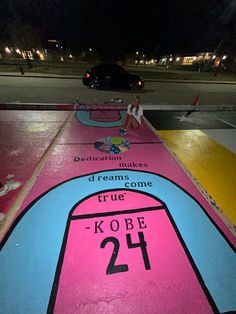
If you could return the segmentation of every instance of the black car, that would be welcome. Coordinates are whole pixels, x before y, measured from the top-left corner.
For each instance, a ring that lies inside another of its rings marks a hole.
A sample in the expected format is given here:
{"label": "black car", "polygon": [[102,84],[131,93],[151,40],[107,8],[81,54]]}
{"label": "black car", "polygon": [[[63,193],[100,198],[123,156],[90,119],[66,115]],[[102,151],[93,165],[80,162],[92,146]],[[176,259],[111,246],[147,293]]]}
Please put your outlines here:
{"label": "black car", "polygon": [[111,88],[134,89],[140,89],[144,87],[144,81],[138,75],[132,74],[126,71],[120,66],[116,64],[100,64],[92,67],[91,69],[87,70],[83,77],[83,84],[92,88],[97,89],[106,87]]}

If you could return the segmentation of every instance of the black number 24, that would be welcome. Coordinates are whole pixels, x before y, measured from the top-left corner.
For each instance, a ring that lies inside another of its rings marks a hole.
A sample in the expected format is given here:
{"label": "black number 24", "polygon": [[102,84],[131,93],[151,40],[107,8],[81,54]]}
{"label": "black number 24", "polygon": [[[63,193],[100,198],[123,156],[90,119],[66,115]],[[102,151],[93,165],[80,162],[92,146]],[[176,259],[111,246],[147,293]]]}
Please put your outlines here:
{"label": "black number 24", "polygon": [[[120,244],[118,239],[114,237],[106,237],[102,242],[100,246],[101,248],[105,248],[106,244],[110,242],[114,244],[114,247],[112,255],[109,263],[107,267],[106,272],[107,275],[116,273],[128,271],[128,265],[126,264],[115,265],[115,262],[117,258],[119,249],[120,248]],[[140,242],[138,243],[132,243],[131,236],[130,234],[126,234],[127,245],[129,249],[136,248],[140,247],[141,249],[142,254],[145,268],[147,270],[151,269],[148,255],[146,247],[147,245],[146,241],[145,241],[143,232],[138,232]]]}

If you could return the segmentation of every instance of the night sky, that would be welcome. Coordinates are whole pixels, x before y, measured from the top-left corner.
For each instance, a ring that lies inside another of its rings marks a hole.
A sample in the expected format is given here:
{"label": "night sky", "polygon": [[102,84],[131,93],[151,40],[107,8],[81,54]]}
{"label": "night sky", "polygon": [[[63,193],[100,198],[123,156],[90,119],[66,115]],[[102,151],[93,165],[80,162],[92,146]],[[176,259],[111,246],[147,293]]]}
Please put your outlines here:
{"label": "night sky", "polygon": [[11,24],[17,21],[17,25],[26,25],[31,27],[37,34],[44,46],[48,38],[55,38],[61,41],[63,46],[76,53],[91,47],[102,55],[120,55],[138,50],[144,53],[150,54],[154,53],[158,55],[164,53],[209,51],[216,49],[222,39],[224,49],[231,49],[235,47],[236,35],[236,0],[177,0],[149,0],[140,2],[131,0],[23,0],[1,0],[0,7],[0,42],[11,38]]}

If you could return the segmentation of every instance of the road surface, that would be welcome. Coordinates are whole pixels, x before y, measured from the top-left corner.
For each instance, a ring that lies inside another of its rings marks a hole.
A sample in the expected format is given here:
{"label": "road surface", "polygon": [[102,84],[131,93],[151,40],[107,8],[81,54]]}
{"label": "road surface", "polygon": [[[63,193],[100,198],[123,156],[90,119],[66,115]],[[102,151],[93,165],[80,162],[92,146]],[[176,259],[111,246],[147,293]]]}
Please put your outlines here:
{"label": "road surface", "polygon": [[125,102],[129,102],[132,97],[137,94],[141,97],[142,103],[164,105],[168,104],[173,105],[190,105],[197,93],[200,92],[200,105],[236,105],[236,85],[232,84],[214,84],[170,82],[146,82],[144,90],[138,91],[117,91],[111,90],[107,91],[101,90],[91,90],[83,85],[81,79],[29,78],[31,77],[0,77],[0,103],[13,102],[26,102],[49,103],[63,103],[74,102],[77,97],[80,102],[104,102],[116,97],[120,98]]}

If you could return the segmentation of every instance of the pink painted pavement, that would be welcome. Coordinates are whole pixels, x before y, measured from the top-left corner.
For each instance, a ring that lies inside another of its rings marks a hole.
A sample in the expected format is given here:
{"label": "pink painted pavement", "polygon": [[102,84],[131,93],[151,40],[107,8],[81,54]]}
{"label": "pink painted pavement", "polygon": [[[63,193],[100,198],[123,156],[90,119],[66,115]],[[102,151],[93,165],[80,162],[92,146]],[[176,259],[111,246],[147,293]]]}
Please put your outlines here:
{"label": "pink painted pavement", "polygon": [[129,141],[131,148],[126,152],[122,154],[112,155],[101,152],[94,147],[95,141],[106,136],[118,136],[118,128],[106,128],[90,127],[80,124],[74,116],[68,124],[53,151],[35,185],[30,193],[23,203],[22,210],[39,195],[56,185],[75,176],[82,175],[97,171],[113,169],[133,169],[147,171],[157,173],[166,177],[177,183],[198,200],[210,215],[224,231],[231,240],[236,244],[235,238],[222,221],[216,212],[212,209],[210,205],[178,164],[148,125],[145,124],[141,129],[135,130],[131,130],[125,139]]}
{"label": "pink painted pavement", "polygon": [[[61,212],[55,208],[54,221],[50,221],[51,226],[47,231],[56,230],[65,223],[65,228],[60,236],[63,240],[60,245],[60,253],[53,253],[58,259],[53,281],[49,283],[51,294],[45,299],[49,304],[48,313],[162,313],[181,313],[204,314],[213,313],[215,305],[204,286],[204,280],[199,279],[199,275],[173,219],[166,205],[157,199],[161,187],[155,186],[156,197],[149,195],[147,191],[132,191],[131,182],[127,179],[126,189],[113,189],[112,170],[138,170],[145,182],[145,173],[150,173],[165,177],[185,191],[198,202],[232,244],[236,246],[236,240],[190,179],[147,124],[137,130],[131,130],[123,138],[130,143],[130,148],[124,153],[115,154],[100,152],[94,145],[97,140],[106,137],[119,137],[118,128],[106,128],[85,125],[79,122],[75,116],[66,125],[64,130],[30,192],[22,204],[17,216],[21,214],[28,207],[29,218],[31,207],[35,205],[34,211],[38,213],[37,227],[40,225],[40,211],[45,219],[45,206],[54,207],[54,195],[48,205],[44,203],[46,198],[54,187],[73,178],[90,175],[85,184],[75,186],[86,194],[92,183],[99,192],[91,195],[74,205],[73,209],[68,205],[68,213],[67,220],[61,222]],[[10,143],[14,149],[16,134],[27,134],[28,138],[25,143],[22,135],[16,143],[23,148],[20,169],[27,168],[31,173],[44,151],[39,151],[39,147],[48,147],[57,130],[66,118],[66,114],[59,117],[63,120],[45,124],[45,131],[32,132],[38,128],[28,122],[16,123],[16,131],[10,132]],[[117,118],[115,114],[108,119],[101,112],[91,114],[94,120],[106,123]],[[186,233],[190,239],[194,238],[195,230],[188,224]],[[211,276],[208,277],[210,267],[208,264],[205,275],[213,292],[215,287],[211,287]],[[199,248],[194,257],[201,261],[204,256]],[[195,211],[195,204],[189,208],[187,220],[191,222],[191,210]],[[217,290],[216,298],[220,306],[224,306],[220,294]],[[106,176],[96,174],[96,181],[92,174],[101,171],[107,172]],[[7,164],[17,164],[13,159],[9,162],[9,156],[3,160]],[[36,150],[32,151],[32,145],[27,142],[38,143]],[[60,195],[66,204],[68,196]],[[51,270],[51,266],[46,263],[45,270]],[[45,247],[51,252],[54,248],[47,247],[45,242]],[[37,198],[42,202],[43,206],[38,205]],[[6,126],[3,120],[3,129],[6,133]],[[40,122],[39,128],[43,127],[44,122]],[[27,224],[27,214],[23,218]],[[30,175],[26,172],[26,180]],[[29,161],[24,163],[27,156]],[[33,233],[36,227],[32,226]],[[38,233],[36,241],[40,238]],[[36,252],[41,249],[37,247]],[[3,176],[7,176],[4,171]],[[107,176],[111,174],[111,179]]]}
{"label": "pink painted pavement", "polygon": [[[63,265],[61,273],[55,308],[55,313],[67,313],[69,308],[71,313],[163,313],[164,308],[166,313],[210,313],[211,309],[186,257],[183,249],[163,208],[154,212],[146,214],[144,213],[132,214],[132,221],[129,214],[103,218],[92,218],[80,220],[75,220],[71,222]],[[101,194],[101,199],[104,194],[108,197],[105,205],[108,210],[104,210],[104,203],[98,201],[98,196],[91,197],[76,208],[73,215],[83,214],[89,211],[99,212],[130,209],[130,204],[134,203],[144,207],[160,206],[160,203],[147,196],[120,190],[119,194],[125,194],[125,201],[113,201],[109,198],[114,192]],[[108,244],[102,251],[99,245],[105,237],[114,236],[119,240],[120,245],[119,256],[116,261],[116,265],[126,263],[130,269],[125,274],[121,272],[108,276],[104,273],[113,249],[113,244]],[[143,262],[140,248],[128,249],[125,236],[126,232],[131,235],[132,242],[139,243],[137,232],[145,230],[145,241],[150,244],[147,249],[150,259],[151,269],[146,270]],[[120,227],[118,232],[113,233],[109,226],[114,219],[116,220],[115,229],[118,221]],[[98,220],[104,222],[100,229],[104,232],[95,234],[94,226]],[[141,218],[142,223],[141,228],[137,220]],[[184,272],[176,272],[176,269],[184,269]],[[129,223],[126,227],[125,218]],[[183,295],[187,302],[183,302]]]}

